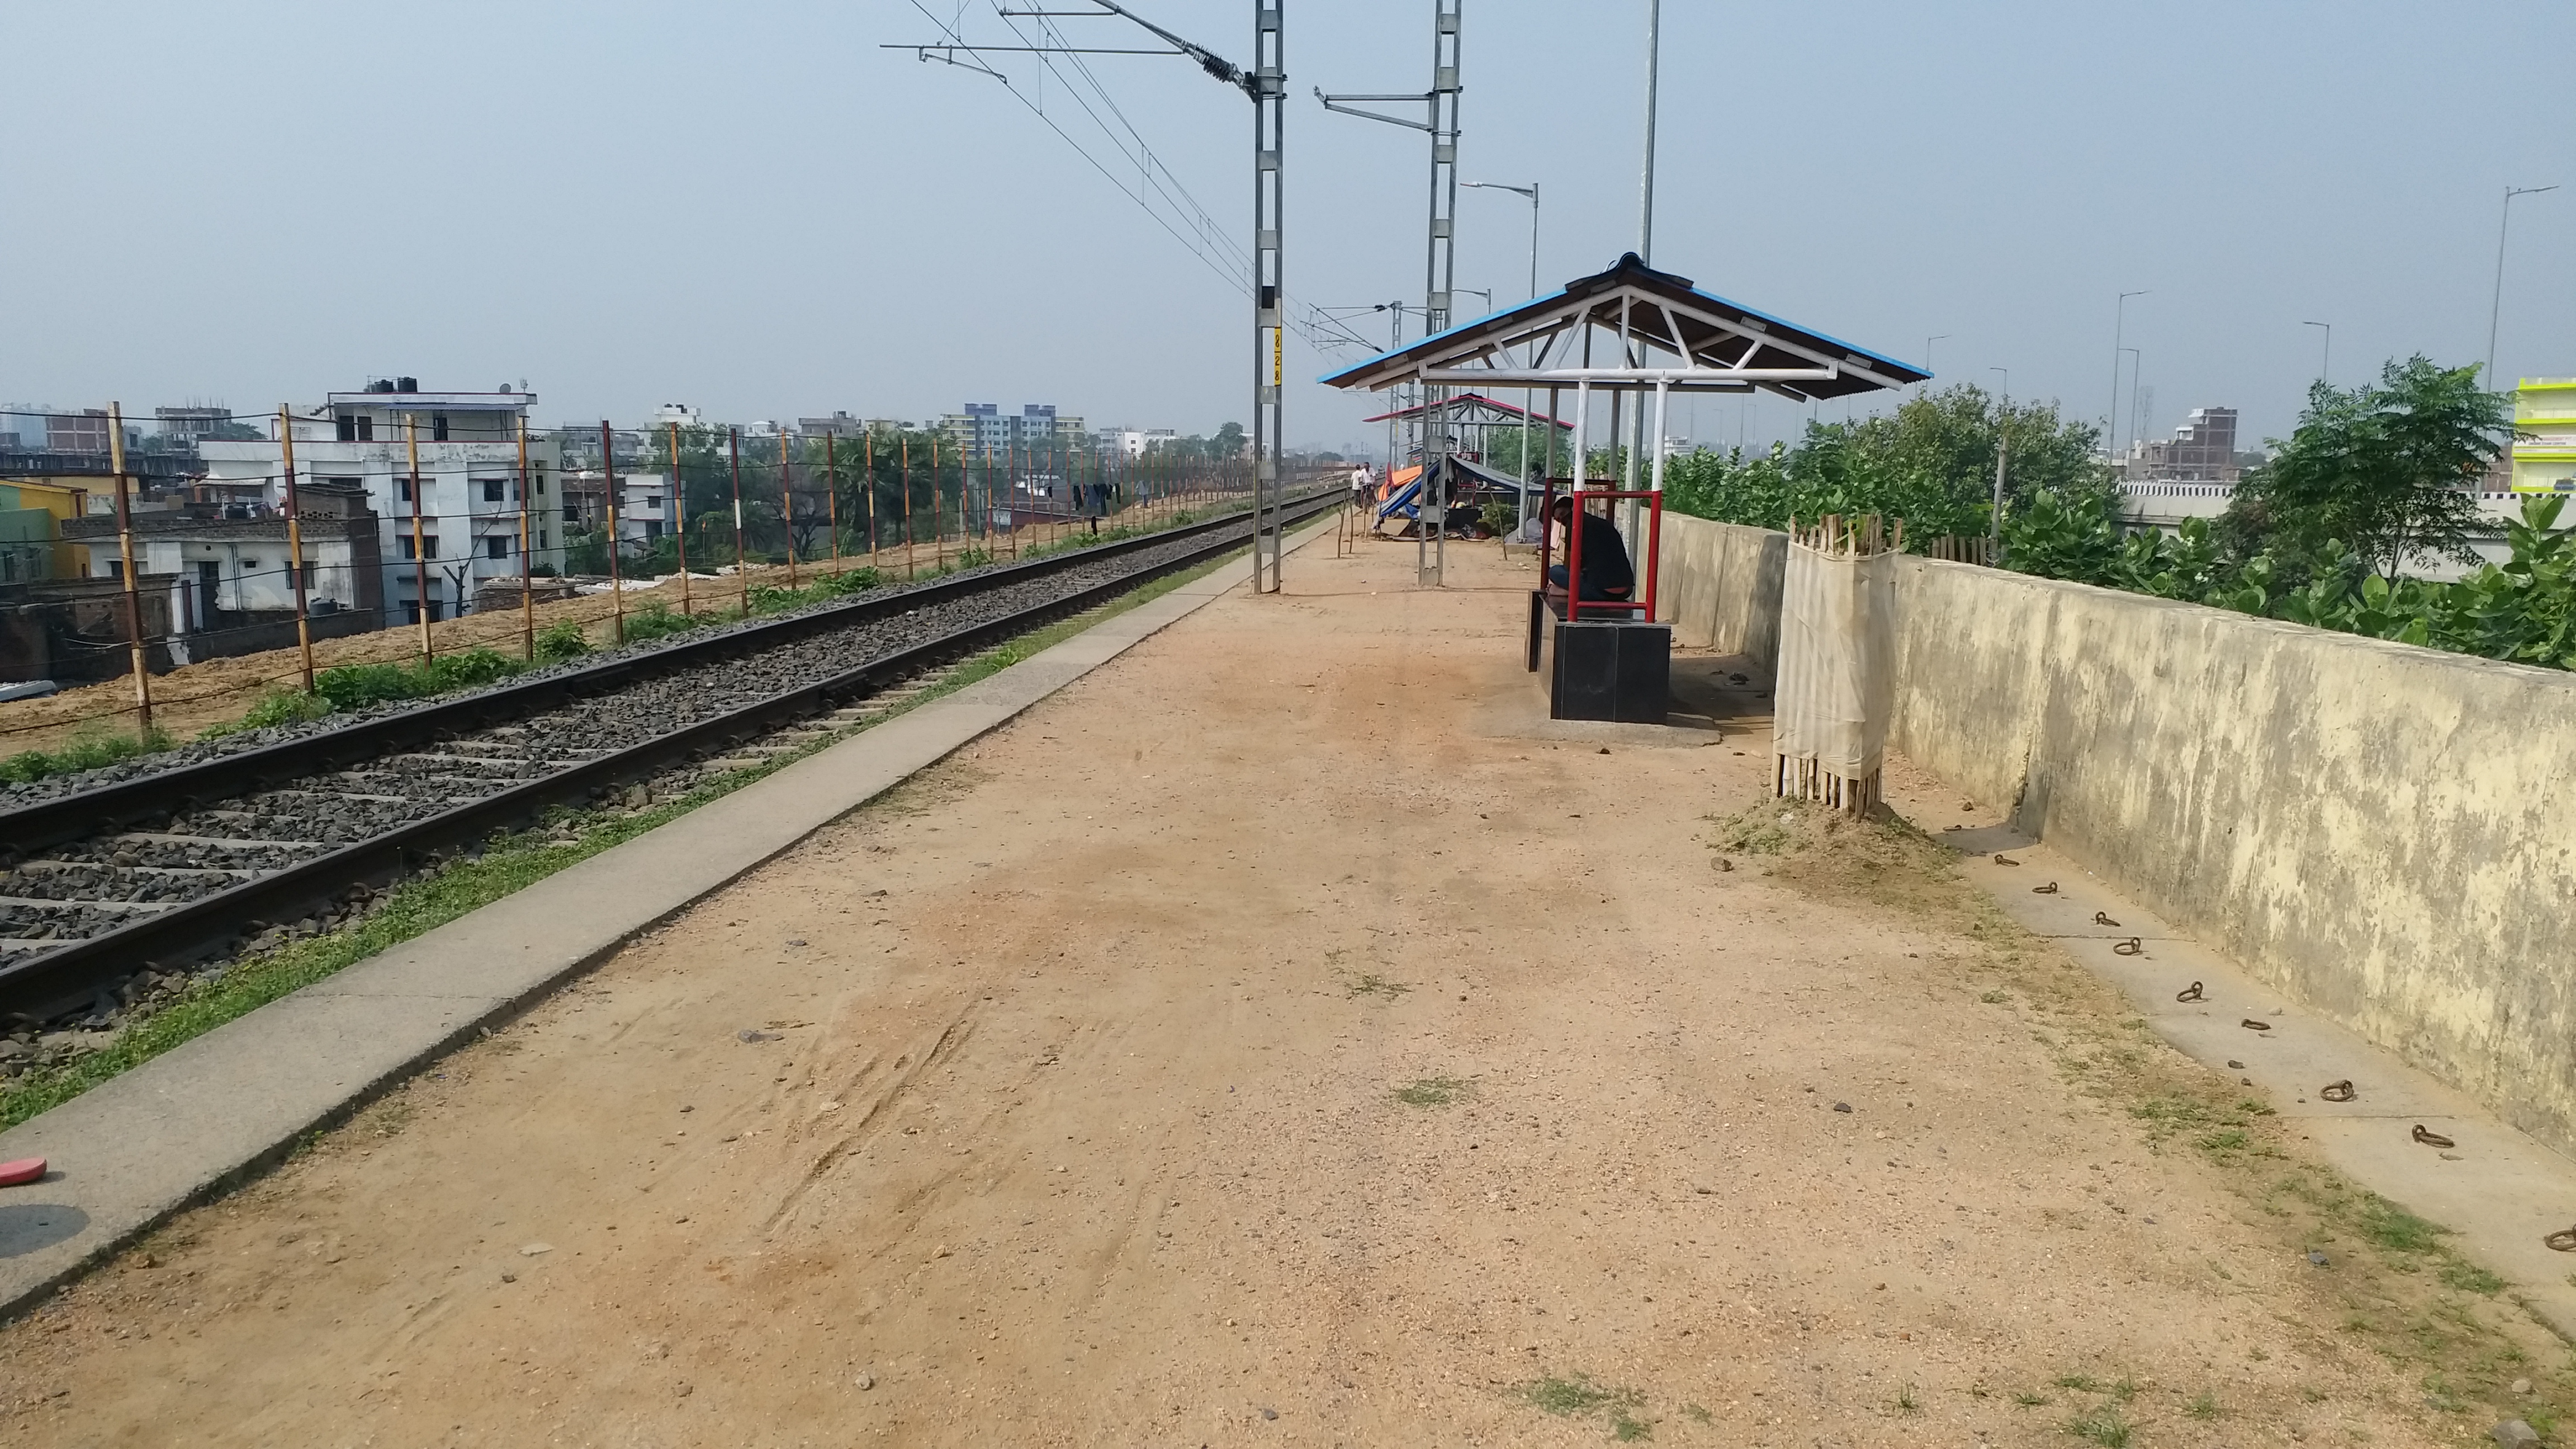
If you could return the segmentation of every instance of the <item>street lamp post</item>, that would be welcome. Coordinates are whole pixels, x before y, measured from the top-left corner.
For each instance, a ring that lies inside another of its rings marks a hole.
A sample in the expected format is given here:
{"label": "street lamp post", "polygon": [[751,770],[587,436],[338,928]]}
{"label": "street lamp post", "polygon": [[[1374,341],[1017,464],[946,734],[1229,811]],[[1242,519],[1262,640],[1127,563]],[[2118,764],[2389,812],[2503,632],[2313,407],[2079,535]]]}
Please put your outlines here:
{"label": "street lamp post", "polygon": [[1470,183],[1461,183],[1463,187],[1471,189],[1496,189],[1520,195],[1530,202],[1532,210],[1529,277],[1529,297],[1535,299],[1538,273],[1539,207],[1540,198],[1538,184],[1534,182],[1526,187],[1501,183]]}
{"label": "street lamp post", "polygon": [[2008,452],[2009,390],[2009,370],[2002,367],[1988,367],[2003,376],[2002,390],[1997,422],[1998,455],[1990,516],[1990,539],[1997,545],[1998,556],[1989,558],[1989,564],[1999,563],[2000,523],[2002,513]]}
{"label": "street lamp post", "polygon": [[[1538,275],[1539,214],[1540,195],[1538,183],[1534,182],[1526,187],[1502,183],[1461,183],[1469,188],[1502,190],[1525,197],[1531,205],[1531,224],[1529,271],[1529,298],[1535,300]],[[1525,513],[1530,472],[1530,409],[1534,399],[1533,389],[1524,388],[1521,447],[1521,494],[1518,511]]]}
{"label": "street lamp post", "polygon": [[2114,370],[2104,441],[2106,461],[2111,455],[2117,431],[2118,417],[2118,382],[2126,300],[2132,297],[2150,294],[2147,289],[2119,293],[2115,306],[2115,329]]}
{"label": "street lamp post", "polygon": [[2486,362],[2481,377],[2487,386],[2493,387],[2492,374],[2500,313],[2501,289],[2511,202],[2518,195],[2539,194],[2558,189],[2556,183],[2545,187],[2521,188],[2507,186],[2504,191],[2493,297],[2491,301],[2490,337]]}
{"label": "street lamp post", "polygon": [[2318,379],[2321,383],[2330,382],[2331,333],[2332,327],[2330,323],[2314,321],[2303,321],[2301,325],[2323,329],[2324,342]]}
{"label": "street lamp post", "polygon": [[2131,358],[2131,379],[2132,383],[2131,406],[2129,410],[2129,422],[2133,445],[2140,439],[2136,436],[2138,425],[2138,391],[2141,385],[2143,360],[2141,350],[2136,348],[2121,349]]}

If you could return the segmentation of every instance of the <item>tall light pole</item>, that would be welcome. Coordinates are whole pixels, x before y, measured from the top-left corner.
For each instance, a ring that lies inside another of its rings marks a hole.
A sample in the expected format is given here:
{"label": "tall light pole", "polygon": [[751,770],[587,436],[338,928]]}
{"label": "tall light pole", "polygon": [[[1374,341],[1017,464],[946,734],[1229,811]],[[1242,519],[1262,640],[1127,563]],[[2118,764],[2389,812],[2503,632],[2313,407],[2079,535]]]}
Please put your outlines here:
{"label": "tall light pole", "polygon": [[2500,313],[2501,289],[2511,202],[2517,195],[2538,194],[2558,189],[2556,183],[2545,187],[2523,188],[2508,186],[2504,190],[2493,298],[2491,302],[2490,337],[2486,363],[2480,378],[2488,387],[2493,388],[2492,374]]}
{"label": "tall light pole", "polygon": [[[2009,385],[2009,370],[2002,367],[1988,367],[2003,376],[2001,403],[1997,414],[1998,454],[1990,515],[1990,538],[1999,546],[2008,453]],[[2000,556],[1990,559],[1989,563],[2000,563]]]}
{"label": "tall light pole", "polygon": [[1647,11],[1644,139],[1641,181],[1640,222],[1638,253],[1641,261],[1651,262],[1651,250],[1658,101],[1660,0],[1648,0]]}
{"label": "tall light pole", "polygon": [[[1950,338],[1951,334],[1941,334],[1927,337],[1924,358],[1924,370],[1928,375],[1932,370],[1933,344],[1940,340],[1946,340]],[[1930,381],[1927,375],[1926,382]]]}
{"label": "tall light pole", "polygon": [[[1644,138],[1641,177],[1639,240],[1637,254],[1641,262],[1651,263],[1651,254],[1658,103],[1660,0],[1647,0]],[[1637,487],[1637,472],[1645,441],[1645,409],[1640,398],[1632,419],[1631,439],[1622,482],[1625,489],[1634,492]],[[1626,499],[1624,514],[1632,549],[1638,546],[1643,499]],[[1611,439],[1615,450],[1618,439],[1620,392],[1612,391]]]}
{"label": "tall light pole", "polygon": [[[1531,224],[1529,274],[1529,298],[1535,300],[1538,275],[1539,216],[1539,185],[1535,182],[1525,187],[1502,183],[1461,183],[1469,188],[1503,190],[1526,198],[1531,206]],[[1530,474],[1530,409],[1534,399],[1534,390],[1525,387],[1522,409],[1522,423],[1520,444],[1522,489],[1516,503],[1516,515],[1525,515]],[[1525,517],[1518,517],[1516,522],[1526,522]]]}
{"label": "tall light pole", "polygon": [[2138,389],[2142,380],[2142,351],[2136,348],[2121,349],[2131,358],[2131,376],[2132,386],[2131,403],[2129,411],[2130,429],[2133,435],[2131,441],[2136,443]]}
{"label": "tall light pole", "polygon": [[2323,329],[2324,342],[2318,379],[2322,383],[2330,382],[2331,324],[2317,321],[2303,321],[2301,325]]}
{"label": "tall light pole", "polygon": [[2115,333],[2114,364],[2109,411],[2106,415],[2104,443],[2106,461],[2112,456],[2118,416],[2118,383],[2125,309],[2125,302],[2131,297],[2150,294],[2147,289],[2119,293],[2115,306]]}
{"label": "tall light pole", "polygon": [[1535,299],[1538,275],[1539,210],[1539,186],[1535,182],[1526,187],[1501,183],[1460,183],[1464,187],[1471,189],[1495,189],[1513,193],[1526,198],[1531,204],[1531,227],[1529,281],[1529,297]]}

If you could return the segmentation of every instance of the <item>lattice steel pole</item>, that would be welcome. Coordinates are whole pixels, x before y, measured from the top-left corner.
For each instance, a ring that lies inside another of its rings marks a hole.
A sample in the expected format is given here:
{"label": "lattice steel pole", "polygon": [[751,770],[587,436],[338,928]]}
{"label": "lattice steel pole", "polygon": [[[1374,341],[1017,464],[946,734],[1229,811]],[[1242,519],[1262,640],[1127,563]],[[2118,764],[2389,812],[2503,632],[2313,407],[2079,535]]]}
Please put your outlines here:
{"label": "lattice steel pole", "polygon": [[1281,588],[1284,354],[1282,246],[1284,197],[1282,162],[1285,103],[1282,0],[1253,0],[1255,27],[1249,89],[1256,108],[1254,135],[1254,271],[1255,333],[1253,430],[1255,530],[1253,560],[1255,592],[1275,593]]}
{"label": "lattice steel pole", "polygon": [[[1451,325],[1460,101],[1460,28],[1462,0],[1433,0],[1435,25],[1433,83],[1428,97],[1431,141],[1425,336],[1435,335]],[[1426,387],[1421,517],[1425,526],[1417,532],[1417,584],[1431,586],[1442,584],[1445,570],[1446,480],[1441,464],[1448,448],[1447,386]]]}

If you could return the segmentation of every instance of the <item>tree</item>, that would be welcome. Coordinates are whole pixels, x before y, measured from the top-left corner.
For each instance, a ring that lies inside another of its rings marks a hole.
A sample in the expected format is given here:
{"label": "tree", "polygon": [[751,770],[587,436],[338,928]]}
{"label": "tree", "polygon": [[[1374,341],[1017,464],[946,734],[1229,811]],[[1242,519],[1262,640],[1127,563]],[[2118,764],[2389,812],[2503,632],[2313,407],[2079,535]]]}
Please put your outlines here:
{"label": "tree", "polygon": [[2063,419],[2054,403],[2005,404],[1979,387],[1963,384],[1906,400],[1893,413],[1849,422],[1811,423],[1796,446],[1776,445],[1765,455],[1701,450],[1667,465],[1668,505],[1701,516],[1768,527],[1827,514],[1877,513],[1905,521],[1908,542],[1919,546],[1940,535],[1983,534],[1988,525],[1999,440],[2008,438],[2007,512],[2043,496],[2058,497],[2077,513],[2097,511],[2108,494],[2108,480],[2093,453],[2098,433],[2089,426]]}
{"label": "tree", "polygon": [[1239,423],[1229,421],[1220,425],[1212,442],[1216,457],[1231,458],[1239,456],[1245,447],[1245,431]]}
{"label": "tree", "polygon": [[2276,457],[2244,478],[2220,532],[2244,556],[2263,551],[2332,556],[2338,543],[2358,554],[2374,573],[2393,582],[2408,563],[2479,562],[2469,538],[2481,525],[2474,487],[2512,435],[2509,400],[2479,387],[2476,366],[2444,369],[2420,355],[2384,366],[2378,383],[2345,390],[2317,382],[2291,439],[2274,442]]}

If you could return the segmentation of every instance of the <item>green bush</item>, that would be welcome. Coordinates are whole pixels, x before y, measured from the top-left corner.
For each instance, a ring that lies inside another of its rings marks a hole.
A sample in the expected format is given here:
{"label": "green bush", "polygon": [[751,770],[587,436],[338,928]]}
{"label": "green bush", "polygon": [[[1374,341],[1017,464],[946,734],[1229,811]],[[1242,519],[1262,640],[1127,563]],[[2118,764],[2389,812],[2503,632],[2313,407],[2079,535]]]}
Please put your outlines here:
{"label": "green bush", "polygon": [[253,730],[319,719],[330,713],[332,706],[326,698],[297,689],[284,689],[272,687],[240,718],[211,726],[200,732],[200,739],[213,739]]}
{"label": "green bush", "polygon": [[2041,494],[2004,525],[2005,566],[2016,571],[2113,587],[2330,629],[2514,662],[2576,670],[2576,531],[2557,527],[2566,500],[2560,495],[2531,495],[2506,530],[2512,557],[2450,584],[2403,577],[2393,583],[2342,542],[2330,540],[2311,552],[2292,540],[2238,561],[2224,557],[2207,523],[2189,519],[2175,537],[2147,528],[2122,538],[2114,513],[2099,500]]}
{"label": "green bush", "polygon": [[579,657],[590,652],[592,647],[581,626],[571,621],[561,621],[538,634],[535,642],[538,659],[547,662],[559,662]]}
{"label": "green bush", "polygon": [[494,682],[522,672],[526,665],[488,648],[477,648],[425,661],[347,666],[321,671],[316,677],[314,692],[329,706],[322,712],[345,711],[379,703],[419,699]]}
{"label": "green bush", "polygon": [[637,611],[626,616],[623,627],[627,642],[636,643],[686,632],[702,626],[707,622],[703,617],[673,613],[662,600],[651,600]]}
{"label": "green bush", "polygon": [[26,750],[0,758],[0,782],[28,783],[55,775],[77,773],[171,747],[171,740],[156,727],[140,738],[130,735],[107,733],[104,727],[94,723],[80,727],[66,744],[56,751]]}

